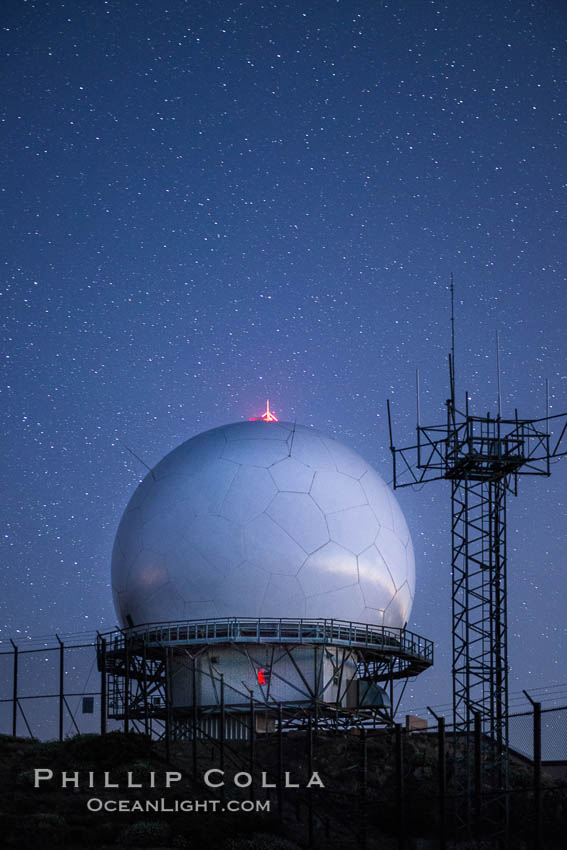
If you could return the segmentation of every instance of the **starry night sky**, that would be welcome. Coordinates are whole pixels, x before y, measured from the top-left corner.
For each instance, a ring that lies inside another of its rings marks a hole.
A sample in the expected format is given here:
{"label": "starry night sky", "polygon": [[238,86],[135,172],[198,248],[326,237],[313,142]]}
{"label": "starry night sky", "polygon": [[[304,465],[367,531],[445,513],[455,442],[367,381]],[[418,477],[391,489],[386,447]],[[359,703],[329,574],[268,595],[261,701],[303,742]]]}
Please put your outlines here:
{"label": "starry night sky", "polygon": [[[391,480],[385,400],[392,398],[397,445],[413,443],[415,423],[415,369],[420,368],[422,421],[442,422],[447,398],[451,272],[455,274],[457,395],[469,390],[476,413],[496,408],[495,330],[500,333],[504,415],[536,416],[545,414],[545,377],[551,381],[551,413],[567,410],[566,288],[567,84],[567,7],[562,0],[397,0],[270,2],[215,0],[75,0],[71,2],[7,0],[2,11],[2,176],[1,180],[3,369],[2,376],[2,638],[113,628],[115,621],[110,588],[110,553],[121,512],[145,470],[125,446],[151,466],[176,445],[203,430],[262,412],[267,397],[279,417],[313,425],[354,447]],[[521,481],[520,497],[509,502],[509,606],[511,691],[566,683],[566,460],[554,466],[552,478]],[[412,685],[406,702],[417,707],[450,699],[450,486],[441,482],[398,494],[417,549],[417,595],[409,627],[436,641],[437,666]]]}

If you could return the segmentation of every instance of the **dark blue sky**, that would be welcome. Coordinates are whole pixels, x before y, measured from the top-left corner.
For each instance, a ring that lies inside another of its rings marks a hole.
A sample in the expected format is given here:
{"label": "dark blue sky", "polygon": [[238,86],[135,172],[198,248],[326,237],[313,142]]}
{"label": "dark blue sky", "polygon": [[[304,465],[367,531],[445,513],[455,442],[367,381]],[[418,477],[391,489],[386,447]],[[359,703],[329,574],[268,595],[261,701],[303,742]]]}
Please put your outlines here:
{"label": "dark blue sky", "polygon": [[[303,2],[164,2],[11,0],[2,7],[2,176],[1,180],[3,373],[2,582],[1,637],[108,628],[115,624],[110,591],[110,551],[122,510],[144,469],[125,450],[127,444],[150,465],[197,432],[260,412],[268,396],[277,414],[334,434],[362,453],[389,481],[391,470],[385,414],[385,398],[393,400],[397,443],[411,442],[415,423],[414,369],[421,369],[423,420],[441,420],[447,391],[450,272],[456,275],[458,393],[468,389],[479,414],[496,407],[495,330],[501,331],[503,414],[544,415],[544,378],[551,381],[552,413],[567,410],[566,290],[567,84],[567,8],[562,0]],[[565,617],[566,461],[546,480],[527,480],[509,507],[511,690],[567,682]],[[441,482],[399,497],[415,540],[418,591],[410,625],[437,643],[437,667],[414,687],[416,704],[448,701],[450,655],[450,492]]]}

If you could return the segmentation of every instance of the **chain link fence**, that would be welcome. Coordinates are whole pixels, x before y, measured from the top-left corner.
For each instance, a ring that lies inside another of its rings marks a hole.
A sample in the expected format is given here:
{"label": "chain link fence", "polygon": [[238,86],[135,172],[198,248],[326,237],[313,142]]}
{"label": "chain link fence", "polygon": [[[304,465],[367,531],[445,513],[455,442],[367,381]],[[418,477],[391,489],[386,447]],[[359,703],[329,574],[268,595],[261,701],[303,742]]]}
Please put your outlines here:
{"label": "chain link fence", "polygon": [[[455,734],[443,718],[436,718],[428,728],[414,718],[392,728],[371,728],[362,724],[334,733],[311,726],[278,735],[277,724],[267,725],[254,750],[248,741],[233,741],[222,754],[213,735],[198,743],[197,762],[215,764],[232,752],[235,770],[245,768],[259,777],[278,747],[283,748],[278,770],[294,770],[299,763],[319,772],[325,788],[277,795],[281,814],[304,826],[307,846],[327,848],[341,835],[342,847],[418,850],[438,848],[512,848],[518,850],[562,850],[567,832],[567,705],[546,708],[532,701],[528,709],[509,715],[509,747],[506,776],[499,776],[494,759],[494,745],[481,731]],[[0,733],[44,740],[62,739],[80,734],[123,729],[125,723],[107,720],[102,724],[101,674],[97,667],[96,634],[0,645]],[[183,759],[182,748],[192,746],[186,741],[173,742],[170,757]]]}

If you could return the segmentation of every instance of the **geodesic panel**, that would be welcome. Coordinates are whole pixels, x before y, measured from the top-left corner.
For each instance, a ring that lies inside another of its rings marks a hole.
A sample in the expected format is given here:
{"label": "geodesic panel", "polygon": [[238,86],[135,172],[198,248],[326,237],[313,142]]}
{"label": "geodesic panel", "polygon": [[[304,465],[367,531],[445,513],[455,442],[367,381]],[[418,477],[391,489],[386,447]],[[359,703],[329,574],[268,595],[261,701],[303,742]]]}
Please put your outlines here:
{"label": "geodesic panel", "polygon": [[367,504],[367,499],[358,481],[334,470],[317,469],[311,490],[311,494],[318,505],[326,513],[330,513]]}
{"label": "geodesic panel", "polygon": [[166,552],[177,549],[181,543],[181,539],[196,516],[189,500],[185,499],[179,501],[167,509],[157,511],[149,515],[148,521],[142,524],[142,543],[145,548]]}
{"label": "geodesic panel", "polygon": [[128,578],[131,566],[132,560],[123,554],[115,539],[112,556],[112,585],[113,589],[116,593],[125,591],[128,585]]}
{"label": "geodesic panel", "polygon": [[244,531],[244,549],[248,560],[270,573],[295,575],[305,560],[307,554],[292,537],[264,512],[245,526]]}
{"label": "geodesic panel", "polygon": [[406,624],[411,610],[412,602],[412,597],[407,583],[405,583],[398,590],[386,609],[384,613],[384,625],[389,626],[397,626]]}
{"label": "geodesic panel", "polygon": [[123,515],[116,535],[115,545],[120,551],[130,562],[137,552],[141,551],[143,545],[142,538],[142,525],[140,511],[138,507],[131,509],[127,509]]}
{"label": "geodesic panel", "polygon": [[308,494],[284,492],[277,494],[265,512],[308,554],[329,541],[329,531],[323,513]]}
{"label": "geodesic panel", "polygon": [[330,438],[322,438],[322,442],[328,450],[335,464],[337,471],[355,479],[359,480],[368,469],[368,465],[364,459],[358,454],[342,444]]}
{"label": "geodesic panel", "polygon": [[376,547],[372,545],[358,557],[359,581],[366,606],[384,611],[396,593],[396,588],[386,564]]}
{"label": "geodesic panel", "polygon": [[278,492],[268,470],[258,467],[240,466],[223,501],[220,514],[238,523],[245,523],[257,516],[266,509]]}
{"label": "geodesic panel", "polygon": [[312,554],[304,563],[297,575],[299,582],[307,597],[320,593],[332,591],[358,582],[357,560],[355,555],[337,544],[331,541]]}
{"label": "geodesic panel", "polygon": [[165,458],[161,460],[153,470],[155,477],[159,480],[171,474],[178,474],[181,469],[190,469],[192,474],[196,474],[204,469],[208,468],[213,460],[219,457],[225,445],[226,441],[222,428],[217,428],[203,434],[203,439],[199,441],[187,441],[168,454]]}
{"label": "geodesic panel", "polygon": [[158,589],[144,604],[140,599],[137,618],[132,615],[135,623],[138,621],[150,623],[168,620],[176,620],[184,617],[184,602],[180,597],[174,584],[168,582]]}
{"label": "geodesic panel", "polygon": [[293,457],[289,456],[272,465],[268,470],[276,486],[279,491],[302,492],[309,493],[315,473],[313,469],[305,465]]}
{"label": "geodesic panel", "polygon": [[413,600],[415,593],[415,562],[413,544],[410,536],[406,546],[407,577],[407,582],[413,602]]}
{"label": "geodesic panel", "polygon": [[190,546],[197,552],[209,563],[211,567],[226,571],[241,562],[244,557],[242,543],[242,529],[239,523],[233,523],[230,519],[214,514],[196,517],[189,526],[184,536]]}
{"label": "geodesic panel", "polygon": [[198,619],[217,618],[221,616],[219,613],[215,603],[209,600],[204,602],[185,602],[184,607],[184,612],[183,617],[189,620]]}
{"label": "geodesic panel", "polygon": [[306,617],[305,610],[306,601],[305,594],[296,577],[271,573],[262,604],[262,616],[269,617]]}
{"label": "geodesic panel", "polygon": [[116,614],[121,622],[124,623],[126,615],[125,604],[127,600],[126,598],[127,594],[123,591],[118,591],[116,587],[113,584],[112,588],[113,602]]}
{"label": "geodesic panel", "polygon": [[348,615],[340,618],[360,623],[365,606],[359,583],[350,586],[307,597],[306,602],[306,617],[329,618],[337,618],[337,611],[348,611]]}
{"label": "geodesic panel", "polygon": [[235,423],[225,426],[220,426],[227,442],[232,442],[238,440],[249,440],[266,439],[286,441],[290,433],[293,426],[283,422],[271,422],[269,428],[265,427],[266,423],[258,420],[253,420]]}
{"label": "geodesic panel", "polygon": [[360,485],[367,499],[369,505],[373,511],[380,525],[393,530],[394,526],[392,511],[392,503],[389,489],[383,480],[376,475],[369,474],[368,471],[360,478]]}
{"label": "geodesic panel", "polygon": [[183,476],[170,474],[165,478],[153,482],[139,508],[140,518],[143,524],[155,518],[156,514],[161,513],[167,515],[175,510],[180,501],[187,500],[187,476]]}
{"label": "geodesic panel", "polygon": [[[251,452],[250,440],[236,440],[234,441],[228,441],[223,451],[223,458],[241,464],[266,468],[288,456],[288,448],[285,441],[275,440],[254,440],[253,451]],[[268,425],[272,423],[264,423]]]}
{"label": "geodesic panel", "polygon": [[402,512],[393,493],[389,491],[388,494],[392,510],[393,524],[393,530],[404,545],[410,540],[410,536],[408,527]]}
{"label": "geodesic panel", "polygon": [[217,563],[213,564],[202,555],[196,548],[192,540],[182,537],[177,547],[165,554],[165,563],[172,581],[176,582],[184,599],[188,601],[192,597],[185,594],[184,585],[189,582],[194,590],[199,589],[200,595],[195,598],[210,599],[213,593],[217,591],[219,582],[225,577],[228,571],[226,564],[221,566]]}
{"label": "geodesic panel", "polygon": [[355,554],[361,552],[374,542],[376,524],[374,515],[368,504],[357,507],[349,508],[340,511],[326,514],[331,539],[341,545],[346,549]]}
{"label": "geodesic panel", "polygon": [[235,597],[241,596],[245,588],[246,609],[241,615],[245,617],[262,617],[262,602],[268,585],[269,573],[245,560],[244,562],[232,569],[221,585],[215,598],[216,607],[220,612],[219,616],[233,616],[233,606]]}
{"label": "geodesic panel", "polygon": [[202,470],[191,476],[187,481],[187,494],[196,515],[200,516],[219,513],[233,481],[239,469],[239,465],[219,457],[212,462],[210,467]]}
{"label": "geodesic panel", "polygon": [[365,623],[374,623],[380,626],[384,626],[384,611],[380,609],[376,609],[368,606],[363,609],[360,622]]}
{"label": "geodesic panel", "polygon": [[407,559],[407,549],[397,536],[395,532],[391,531],[387,528],[381,528],[375,540],[375,544],[388,568],[396,587],[399,588],[407,579],[408,574]]}
{"label": "geodesic panel", "polygon": [[319,435],[315,430],[300,426],[296,426],[292,436],[293,440],[291,453],[294,458],[307,467],[316,470],[328,469],[331,470],[335,469],[334,461]]}
{"label": "geodesic panel", "polygon": [[208,582],[198,580],[198,575],[192,573],[191,578],[184,578],[181,580],[174,580],[180,598],[185,602],[189,600],[195,603],[200,603],[208,601],[213,595],[217,595],[224,580],[225,576],[220,577],[217,572],[209,570],[207,578]]}
{"label": "geodesic panel", "polygon": [[166,563],[171,580],[175,583],[180,595],[185,602],[194,601],[204,601],[216,598],[224,581],[228,574],[229,570],[216,564],[212,564],[196,551],[187,547],[188,558],[184,552],[180,557],[178,553],[166,555]]}
{"label": "geodesic panel", "polygon": [[120,524],[113,553],[113,592],[118,614],[124,625],[128,613],[136,624],[183,617],[191,619],[225,616],[322,617],[401,626],[407,620],[414,590],[413,550],[405,522],[396,500],[380,477],[361,457],[337,441],[310,428],[289,423],[256,421],[223,426],[187,441],[162,460],[136,490]]}
{"label": "geodesic panel", "polygon": [[141,596],[146,597],[150,595],[162,585],[169,581],[169,575],[165,563],[165,556],[150,550],[143,549],[136,557],[132,565],[132,569],[135,573],[139,588],[139,592]]}

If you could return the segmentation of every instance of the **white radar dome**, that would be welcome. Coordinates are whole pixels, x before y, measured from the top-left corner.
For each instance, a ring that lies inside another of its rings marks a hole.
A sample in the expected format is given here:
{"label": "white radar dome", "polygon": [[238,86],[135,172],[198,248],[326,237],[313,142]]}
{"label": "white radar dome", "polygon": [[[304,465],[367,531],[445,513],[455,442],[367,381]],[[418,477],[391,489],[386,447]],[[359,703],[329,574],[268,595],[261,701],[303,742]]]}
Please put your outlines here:
{"label": "white radar dome", "polygon": [[112,557],[112,583],[116,610],[123,626],[174,620],[229,617],[333,618],[402,628],[407,622],[414,597],[415,575],[413,547],[406,523],[393,492],[362,457],[338,441],[310,428],[283,422],[258,420],[231,424],[207,431],[181,444],[157,464],[135,491],[120,521]]}

